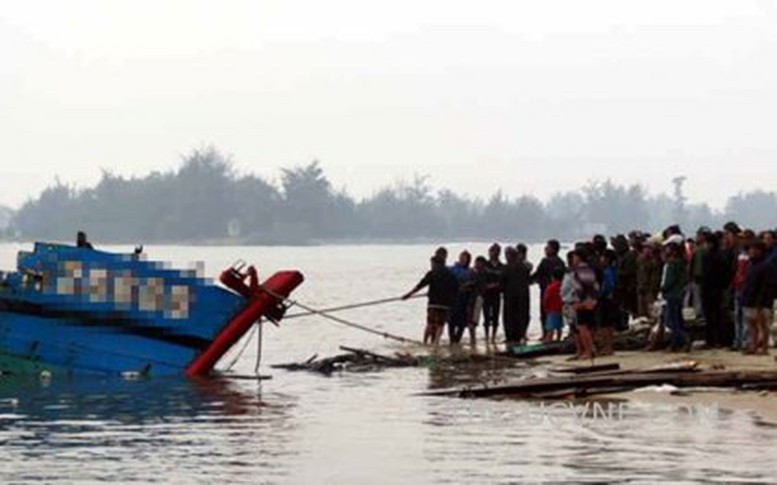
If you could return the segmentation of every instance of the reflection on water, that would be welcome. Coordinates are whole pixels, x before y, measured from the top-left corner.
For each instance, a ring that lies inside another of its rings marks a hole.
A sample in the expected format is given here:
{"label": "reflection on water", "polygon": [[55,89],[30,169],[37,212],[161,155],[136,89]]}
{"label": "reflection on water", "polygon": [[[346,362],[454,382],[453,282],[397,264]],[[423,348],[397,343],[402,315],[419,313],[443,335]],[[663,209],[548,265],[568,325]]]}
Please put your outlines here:
{"label": "reflection on water", "polygon": [[[777,476],[772,457],[777,428],[757,425],[744,411],[700,417],[681,409],[630,403],[623,416],[604,418],[563,408],[538,408],[539,402],[509,400],[467,400],[417,396],[421,390],[496,382],[523,377],[531,368],[511,368],[496,360],[463,368],[444,364],[326,377],[310,373],[270,370],[268,364],[303,360],[316,353],[322,356],[336,354],[340,345],[369,348],[385,353],[418,350],[311,319],[297,319],[266,330],[263,373],[272,373],[272,381],[159,379],[132,381],[113,379],[25,379],[0,376],[0,482],[80,482],[84,481],[210,483],[398,483],[483,483],[569,480],[578,482],[735,481],[774,482]],[[413,285],[426,265],[429,248],[420,246],[300,248],[147,248],[152,253],[179,263],[204,259],[210,275],[240,256],[265,268],[300,267],[308,277],[297,297],[310,304],[328,306],[400,294]],[[371,308],[343,314],[348,318],[414,338],[420,335],[424,317],[422,300]],[[254,366],[255,348],[250,346],[235,371],[249,375]],[[13,264],[13,247],[0,245],[0,263],[7,268]]]}
{"label": "reflection on water", "polygon": [[[510,359],[495,357],[490,360],[479,360],[470,362],[465,358],[452,360],[448,359],[439,360],[432,358],[427,366],[429,379],[428,389],[441,389],[457,387],[482,386],[489,386],[503,384],[509,380],[525,377],[529,366],[522,362],[511,361]],[[483,355],[490,355],[492,352],[483,352]],[[454,357],[459,354],[453,352]]]}
{"label": "reflection on water", "polygon": [[[157,379],[137,381],[106,380],[42,380],[5,377],[0,380],[0,440],[5,458],[13,458],[14,465],[4,470],[6,477],[22,480],[62,480],[105,479],[113,475],[120,480],[131,478],[145,481],[240,477],[247,468],[261,469],[266,476],[284,477],[285,473],[280,458],[293,452],[286,447],[292,402],[274,405],[263,402],[255,383],[237,385],[224,379],[201,381],[181,379]],[[57,471],[52,475],[52,465]]]}

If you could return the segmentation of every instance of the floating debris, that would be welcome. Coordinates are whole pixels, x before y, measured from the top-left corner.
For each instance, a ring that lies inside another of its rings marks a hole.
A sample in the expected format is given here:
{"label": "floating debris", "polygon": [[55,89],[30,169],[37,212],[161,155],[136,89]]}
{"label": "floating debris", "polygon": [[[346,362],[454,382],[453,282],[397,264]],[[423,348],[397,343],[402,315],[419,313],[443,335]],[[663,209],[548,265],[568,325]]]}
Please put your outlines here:
{"label": "floating debris", "polygon": [[368,350],[343,346],[339,349],[346,353],[320,359],[316,353],[304,362],[271,365],[272,368],[294,371],[302,370],[316,372],[326,375],[341,371],[358,372],[373,372],[388,368],[431,366],[465,366],[497,361],[513,367],[519,363],[516,359],[490,354],[479,354],[470,352],[454,353],[443,355],[415,355],[408,353],[396,353],[391,356],[376,353]]}
{"label": "floating debris", "polygon": [[414,367],[420,365],[421,359],[409,354],[395,354],[395,356],[386,356],[362,349],[340,346],[346,353],[327,358],[319,359],[317,353],[302,363],[277,364],[270,367],[274,368],[295,371],[303,370],[321,373],[328,376],[337,371],[348,370],[354,372],[373,371],[391,367]]}

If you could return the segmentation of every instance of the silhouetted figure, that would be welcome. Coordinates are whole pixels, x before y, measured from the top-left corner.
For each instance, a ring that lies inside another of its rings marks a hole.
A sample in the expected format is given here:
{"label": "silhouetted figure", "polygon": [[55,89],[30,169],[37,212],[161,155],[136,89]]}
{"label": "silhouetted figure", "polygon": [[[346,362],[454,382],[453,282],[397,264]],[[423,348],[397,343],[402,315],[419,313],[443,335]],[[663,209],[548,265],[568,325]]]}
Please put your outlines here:
{"label": "silhouetted figure", "polygon": [[501,285],[503,293],[503,323],[506,342],[511,345],[520,344],[524,340],[529,321],[529,286],[530,276],[529,269],[520,258],[519,253],[514,247],[507,247],[505,253],[507,263],[502,270]]}
{"label": "silhouetted figure", "polygon": [[450,312],[457,300],[459,289],[459,282],[450,270],[446,267],[443,259],[439,256],[435,256],[430,259],[431,268],[414,288],[401,298],[408,299],[423,288],[428,287],[427,324],[424,333],[424,344],[432,344],[437,345]]}
{"label": "silhouetted figure", "polygon": [[91,243],[88,241],[86,233],[82,231],[78,231],[77,235],[77,239],[76,246],[80,248],[93,249],[94,249]]}
{"label": "silhouetted figure", "polygon": [[714,348],[729,346],[730,342],[725,342],[725,319],[724,292],[731,279],[730,269],[720,245],[720,236],[715,233],[706,233],[706,249],[702,261],[701,303],[705,320],[706,340],[707,346]]}
{"label": "silhouetted figure", "polygon": [[[531,283],[535,283],[539,284],[540,290],[540,301],[544,301],[546,288],[551,284],[552,276],[557,270],[565,271],[566,267],[565,263],[558,255],[560,248],[560,244],[558,240],[552,239],[547,242],[544,250],[546,255],[541,261],[531,278]],[[542,339],[547,341],[548,332],[546,319],[547,315],[544,306],[541,305],[540,313],[540,317],[542,329]]]}
{"label": "silhouetted figure", "polygon": [[504,265],[500,260],[501,248],[499,244],[493,243],[488,251],[489,257],[486,267],[486,288],[483,295],[483,312],[486,340],[496,344],[496,336],[500,318],[501,294],[501,285],[500,287],[501,276]]}
{"label": "silhouetted figure", "polygon": [[471,254],[465,250],[460,253],[458,261],[452,266],[449,269],[456,278],[459,284],[459,289],[458,296],[449,316],[448,327],[449,340],[451,344],[456,344],[460,342],[468,322],[468,316],[467,312],[472,294],[472,289],[469,284],[472,271],[470,267],[471,261]]}

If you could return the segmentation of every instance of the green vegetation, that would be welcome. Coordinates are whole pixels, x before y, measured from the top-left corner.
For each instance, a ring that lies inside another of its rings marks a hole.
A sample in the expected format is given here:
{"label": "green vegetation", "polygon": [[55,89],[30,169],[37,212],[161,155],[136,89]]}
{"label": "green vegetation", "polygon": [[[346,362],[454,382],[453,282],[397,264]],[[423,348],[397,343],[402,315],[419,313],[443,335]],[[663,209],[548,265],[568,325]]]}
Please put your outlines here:
{"label": "green vegetation", "polygon": [[212,148],[193,151],[177,170],[128,179],[105,171],[97,186],[77,190],[58,181],[15,212],[6,231],[26,239],[71,240],[77,229],[85,229],[93,240],[105,242],[202,242],[299,243],[340,240],[497,239],[535,241],[551,236],[569,240],[596,232],[616,233],[636,229],[655,231],[677,221],[688,231],[700,225],[719,226],[724,220],[733,219],[753,228],[774,225],[773,214],[777,213],[777,194],[760,191],[732,196],[724,212],[713,211],[706,204],[688,204],[682,192],[683,177],[676,178],[674,194],[649,196],[641,185],[622,186],[608,181],[589,183],[580,190],[556,194],[545,204],[530,194],[512,198],[498,191],[486,201],[460,196],[448,190],[434,190],[425,177],[416,177],[412,182],[384,188],[360,201],[333,187],[318,162],[282,170],[278,186],[255,175],[236,175],[230,160]]}
{"label": "green vegetation", "polygon": [[14,214],[13,210],[7,207],[0,205],[0,240],[10,235],[10,231],[9,231]]}

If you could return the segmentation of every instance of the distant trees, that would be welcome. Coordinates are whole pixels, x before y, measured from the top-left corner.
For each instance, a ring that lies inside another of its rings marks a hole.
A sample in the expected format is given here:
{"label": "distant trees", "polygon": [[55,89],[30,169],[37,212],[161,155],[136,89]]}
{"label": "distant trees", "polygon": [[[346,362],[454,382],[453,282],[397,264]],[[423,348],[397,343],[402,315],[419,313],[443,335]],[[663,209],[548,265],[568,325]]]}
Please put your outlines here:
{"label": "distant trees", "polygon": [[606,227],[610,233],[626,232],[635,228],[639,221],[650,222],[650,217],[648,207],[648,198],[645,189],[641,185],[622,186],[614,184],[610,179],[603,182],[591,182],[582,189],[586,206],[585,220]]}
{"label": "distant trees", "polygon": [[7,207],[0,205],[0,238],[9,237],[13,234],[9,231],[14,212],[13,210]]}
{"label": "distant trees", "polygon": [[306,238],[335,238],[347,231],[353,222],[354,212],[354,202],[342,192],[335,191],[326,177],[318,161],[315,160],[308,165],[282,169],[281,181],[282,189],[282,203],[278,209],[285,222],[297,225],[298,234]]}
{"label": "distant trees", "polygon": [[447,189],[439,190],[437,197],[431,196],[431,202],[434,206],[436,217],[439,227],[436,237],[455,238],[460,237],[473,239],[482,238],[483,231],[482,224],[485,220],[482,216],[483,210],[483,205],[481,201],[461,196]]}
{"label": "distant trees", "polygon": [[738,221],[746,226],[758,227],[762,227],[767,220],[771,227],[776,226],[775,219],[777,219],[777,194],[774,192],[769,192],[757,190],[752,192],[744,194],[741,193],[730,198],[725,208],[726,218]]}
{"label": "distant trees", "polygon": [[273,185],[261,178],[253,175],[248,175],[235,180],[232,187],[234,203],[234,211],[230,219],[234,224],[234,233],[229,235],[257,239],[269,228],[273,227],[279,219],[278,209],[282,203],[283,197],[280,191]]}
{"label": "distant trees", "polygon": [[445,237],[450,227],[456,227],[452,222],[448,216],[441,216],[440,203],[451,204],[450,215],[457,218],[453,211],[461,208],[460,201],[452,198],[450,193],[446,194],[444,202],[436,198],[425,177],[416,176],[411,183],[401,182],[392,187],[385,187],[359,204],[358,209],[363,223],[364,235],[375,238],[401,238],[405,239]]}
{"label": "distant trees", "polygon": [[230,160],[212,148],[196,150],[186,159],[174,178],[174,183],[169,184],[170,193],[164,205],[168,210],[166,217],[170,232],[185,240],[195,240],[224,237],[227,233],[227,224],[235,213],[236,201],[232,189],[235,178]]}
{"label": "distant trees", "polygon": [[498,190],[486,200],[459,195],[447,189],[435,190],[424,175],[380,189],[370,196],[357,201],[343,189],[334,189],[319,161],[282,169],[278,185],[252,174],[237,175],[230,158],[211,147],[190,152],[177,170],[127,178],[105,171],[96,186],[80,190],[57,181],[13,214],[8,232],[31,239],[71,240],[78,228],[88,231],[92,239],[109,242],[199,242],[229,240],[252,243],[299,243],[328,240],[496,239],[514,241],[537,241],[551,236],[568,240],[590,236],[593,230],[612,234],[636,229],[657,232],[682,216],[684,229],[691,232],[700,225],[720,226],[728,218],[754,228],[774,226],[777,213],[777,193],[760,191],[732,196],[723,212],[715,212],[705,204],[689,204],[682,193],[682,179],[675,179],[675,193],[650,196],[642,185],[620,185],[608,180],[590,182],[579,191],[558,192],[545,204],[531,194],[512,198]]}
{"label": "distant trees", "polygon": [[185,159],[180,169],[173,173],[154,172],[145,177],[127,179],[104,170],[96,187],[78,191],[59,182],[43,191],[40,196],[25,203],[14,216],[13,225],[22,237],[54,239],[72,239],[76,227],[87,229],[93,238],[106,241],[169,240],[199,240],[224,237],[228,221],[236,209],[233,187],[235,180],[230,161],[213,148],[194,151]]}
{"label": "distant trees", "polygon": [[56,180],[55,184],[43,190],[38,198],[25,203],[15,215],[11,225],[23,236],[29,235],[38,238],[56,238],[65,233],[72,233],[73,223],[78,221],[78,205],[75,190]]}

